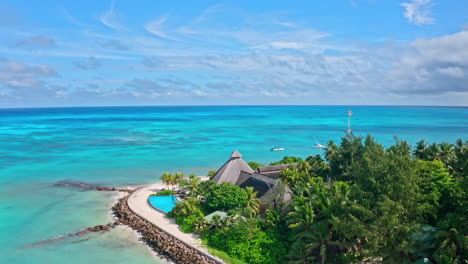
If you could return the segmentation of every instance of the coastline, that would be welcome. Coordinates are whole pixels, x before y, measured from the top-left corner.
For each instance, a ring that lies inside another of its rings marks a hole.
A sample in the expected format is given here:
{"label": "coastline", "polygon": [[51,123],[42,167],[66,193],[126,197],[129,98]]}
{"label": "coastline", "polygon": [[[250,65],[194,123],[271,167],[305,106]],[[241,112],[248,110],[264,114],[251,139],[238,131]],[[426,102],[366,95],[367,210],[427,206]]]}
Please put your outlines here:
{"label": "coastline", "polygon": [[147,204],[148,194],[164,188],[162,183],[155,184],[136,188],[127,195],[119,199],[117,203],[112,207],[113,214],[117,219],[115,223],[117,225],[124,224],[136,231],[142,241],[156,253],[158,257],[176,263],[184,264],[195,263],[219,264],[224,263],[221,259],[211,255],[205,248],[201,247],[201,241],[198,237],[191,234],[182,233],[172,219],[167,218],[165,214],[155,210]]}

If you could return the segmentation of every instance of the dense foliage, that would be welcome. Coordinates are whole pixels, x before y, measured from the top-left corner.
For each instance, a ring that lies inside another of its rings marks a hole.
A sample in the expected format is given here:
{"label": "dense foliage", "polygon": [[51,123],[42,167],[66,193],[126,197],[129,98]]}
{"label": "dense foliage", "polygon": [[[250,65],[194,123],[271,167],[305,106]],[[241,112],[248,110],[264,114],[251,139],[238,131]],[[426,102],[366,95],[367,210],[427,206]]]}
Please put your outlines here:
{"label": "dense foliage", "polygon": [[252,218],[245,219],[240,219],[232,224],[227,226],[223,226],[207,232],[204,237],[208,245],[223,251],[247,263],[281,263],[276,261],[283,259],[287,252],[287,243],[283,241],[281,237],[276,233],[274,229],[268,229],[263,227],[263,223],[260,219]]}
{"label": "dense foliage", "polygon": [[164,191],[160,191],[155,194],[150,195],[152,196],[165,196],[172,195],[175,193],[171,190],[162,190]]}
{"label": "dense foliage", "polygon": [[[384,147],[369,136],[364,139],[350,134],[338,145],[330,141],[323,157],[319,155],[304,158],[286,157],[272,164],[297,164],[283,170],[280,175],[281,185],[287,185],[292,192],[292,202],[288,204],[275,203],[265,210],[261,205],[252,188],[242,189],[227,183],[217,185],[210,181],[200,182],[194,179],[183,181],[191,197],[183,203],[178,204],[172,213],[184,231],[201,233],[206,244],[246,263],[354,263],[365,260],[387,263],[414,263],[426,259],[431,263],[467,263],[467,242],[468,204],[467,199],[468,143],[458,140],[454,145],[446,143],[430,144],[420,140],[413,150],[405,141],[396,140],[394,146]],[[215,217],[209,223],[202,218],[215,210],[228,211],[228,217],[223,219]]]}
{"label": "dense foliage", "polygon": [[302,161],[302,159],[298,157],[293,157],[285,156],[283,159],[277,162],[273,162],[269,164],[271,165],[275,165],[288,164],[298,163]]}
{"label": "dense foliage", "polygon": [[247,201],[247,196],[244,190],[239,187],[226,182],[216,185],[212,186],[210,190],[206,196],[206,206],[209,208],[214,210],[219,209],[223,210],[238,209],[242,208],[246,205]]}
{"label": "dense foliage", "polygon": [[261,164],[256,162],[248,162],[248,165],[254,170],[256,170],[260,167],[265,166]]}

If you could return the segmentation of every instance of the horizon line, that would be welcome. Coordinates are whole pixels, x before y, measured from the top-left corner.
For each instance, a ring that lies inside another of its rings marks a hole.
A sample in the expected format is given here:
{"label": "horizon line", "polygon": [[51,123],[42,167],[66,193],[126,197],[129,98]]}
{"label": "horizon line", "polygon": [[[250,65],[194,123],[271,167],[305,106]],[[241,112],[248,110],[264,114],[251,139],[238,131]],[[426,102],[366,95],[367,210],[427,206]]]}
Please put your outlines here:
{"label": "horizon line", "polygon": [[284,104],[272,104],[270,105],[266,104],[262,105],[248,104],[243,105],[241,104],[237,105],[235,104],[213,105],[192,105],[190,104],[184,105],[179,105],[118,105],[96,106],[91,105],[87,106],[43,106],[21,107],[0,107],[0,110],[11,109],[38,109],[61,108],[116,108],[135,107],[139,107],[143,108],[148,107],[231,107],[253,107],[251,106],[260,107],[273,107],[271,106],[280,107],[303,106],[332,106],[355,107],[435,107],[458,108],[467,108],[468,105],[400,105],[384,104],[380,105],[368,104],[353,105],[337,104],[317,104],[313,105],[301,104],[290,104],[292,105]]}

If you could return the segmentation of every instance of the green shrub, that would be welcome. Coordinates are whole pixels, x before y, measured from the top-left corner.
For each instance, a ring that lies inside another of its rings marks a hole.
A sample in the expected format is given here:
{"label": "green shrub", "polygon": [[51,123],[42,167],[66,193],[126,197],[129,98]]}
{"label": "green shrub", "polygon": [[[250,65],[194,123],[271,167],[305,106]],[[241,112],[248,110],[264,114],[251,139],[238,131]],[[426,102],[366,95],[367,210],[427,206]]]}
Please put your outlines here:
{"label": "green shrub", "polygon": [[283,159],[277,162],[273,162],[269,164],[272,165],[276,165],[287,164],[298,163],[302,161],[303,160],[299,157],[289,156],[285,156]]}
{"label": "green shrub", "polygon": [[208,251],[213,255],[218,257],[228,264],[246,264],[246,263],[230,256],[225,252],[223,251],[221,251],[211,247],[207,247]]}
{"label": "green shrub", "polygon": [[176,224],[177,222],[180,226],[181,231],[185,233],[192,233],[196,231],[196,223],[202,220],[202,216],[198,215],[191,215],[187,217],[177,217],[176,220]]}
{"label": "green shrub", "polygon": [[195,198],[190,198],[182,202],[177,202],[171,213],[167,217],[174,217],[177,223],[180,227],[181,231],[188,233],[199,232],[201,226],[200,224],[204,221],[203,217],[204,215],[201,209],[201,205],[199,200]]}
{"label": "green shrub", "polygon": [[159,192],[155,194],[151,194],[150,196],[164,196],[173,195],[174,193],[173,191],[169,190],[162,190],[164,191],[159,191]]}
{"label": "green shrub", "polygon": [[220,228],[216,229],[212,232],[207,234],[203,237],[208,245],[209,246],[225,252],[229,255],[247,263],[284,263],[284,257],[287,251],[287,243],[280,240],[276,234],[267,232],[260,228],[261,221],[257,219],[249,219],[249,220],[238,223],[228,227]]}
{"label": "green shrub", "polygon": [[235,185],[233,185],[227,182],[223,182],[222,184],[214,185],[212,186],[210,191],[206,195],[206,205],[209,209],[214,210],[226,210],[243,208],[247,202],[247,195],[243,189]]}
{"label": "green shrub", "polygon": [[260,167],[265,166],[256,162],[248,162],[248,165],[254,170],[256,170]]}

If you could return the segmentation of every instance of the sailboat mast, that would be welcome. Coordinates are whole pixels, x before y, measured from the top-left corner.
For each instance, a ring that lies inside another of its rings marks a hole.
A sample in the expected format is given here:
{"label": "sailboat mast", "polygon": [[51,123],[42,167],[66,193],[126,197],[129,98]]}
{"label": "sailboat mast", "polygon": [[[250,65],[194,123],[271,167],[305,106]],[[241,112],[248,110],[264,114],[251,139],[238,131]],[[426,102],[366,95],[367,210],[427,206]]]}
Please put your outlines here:
{"label": "sailboat mast", "polygon": [[353,114],[353,112],[352,111],[348,109],[348,128],[347,132],[350,133],[352,133],[351,126],[351,117]]}

